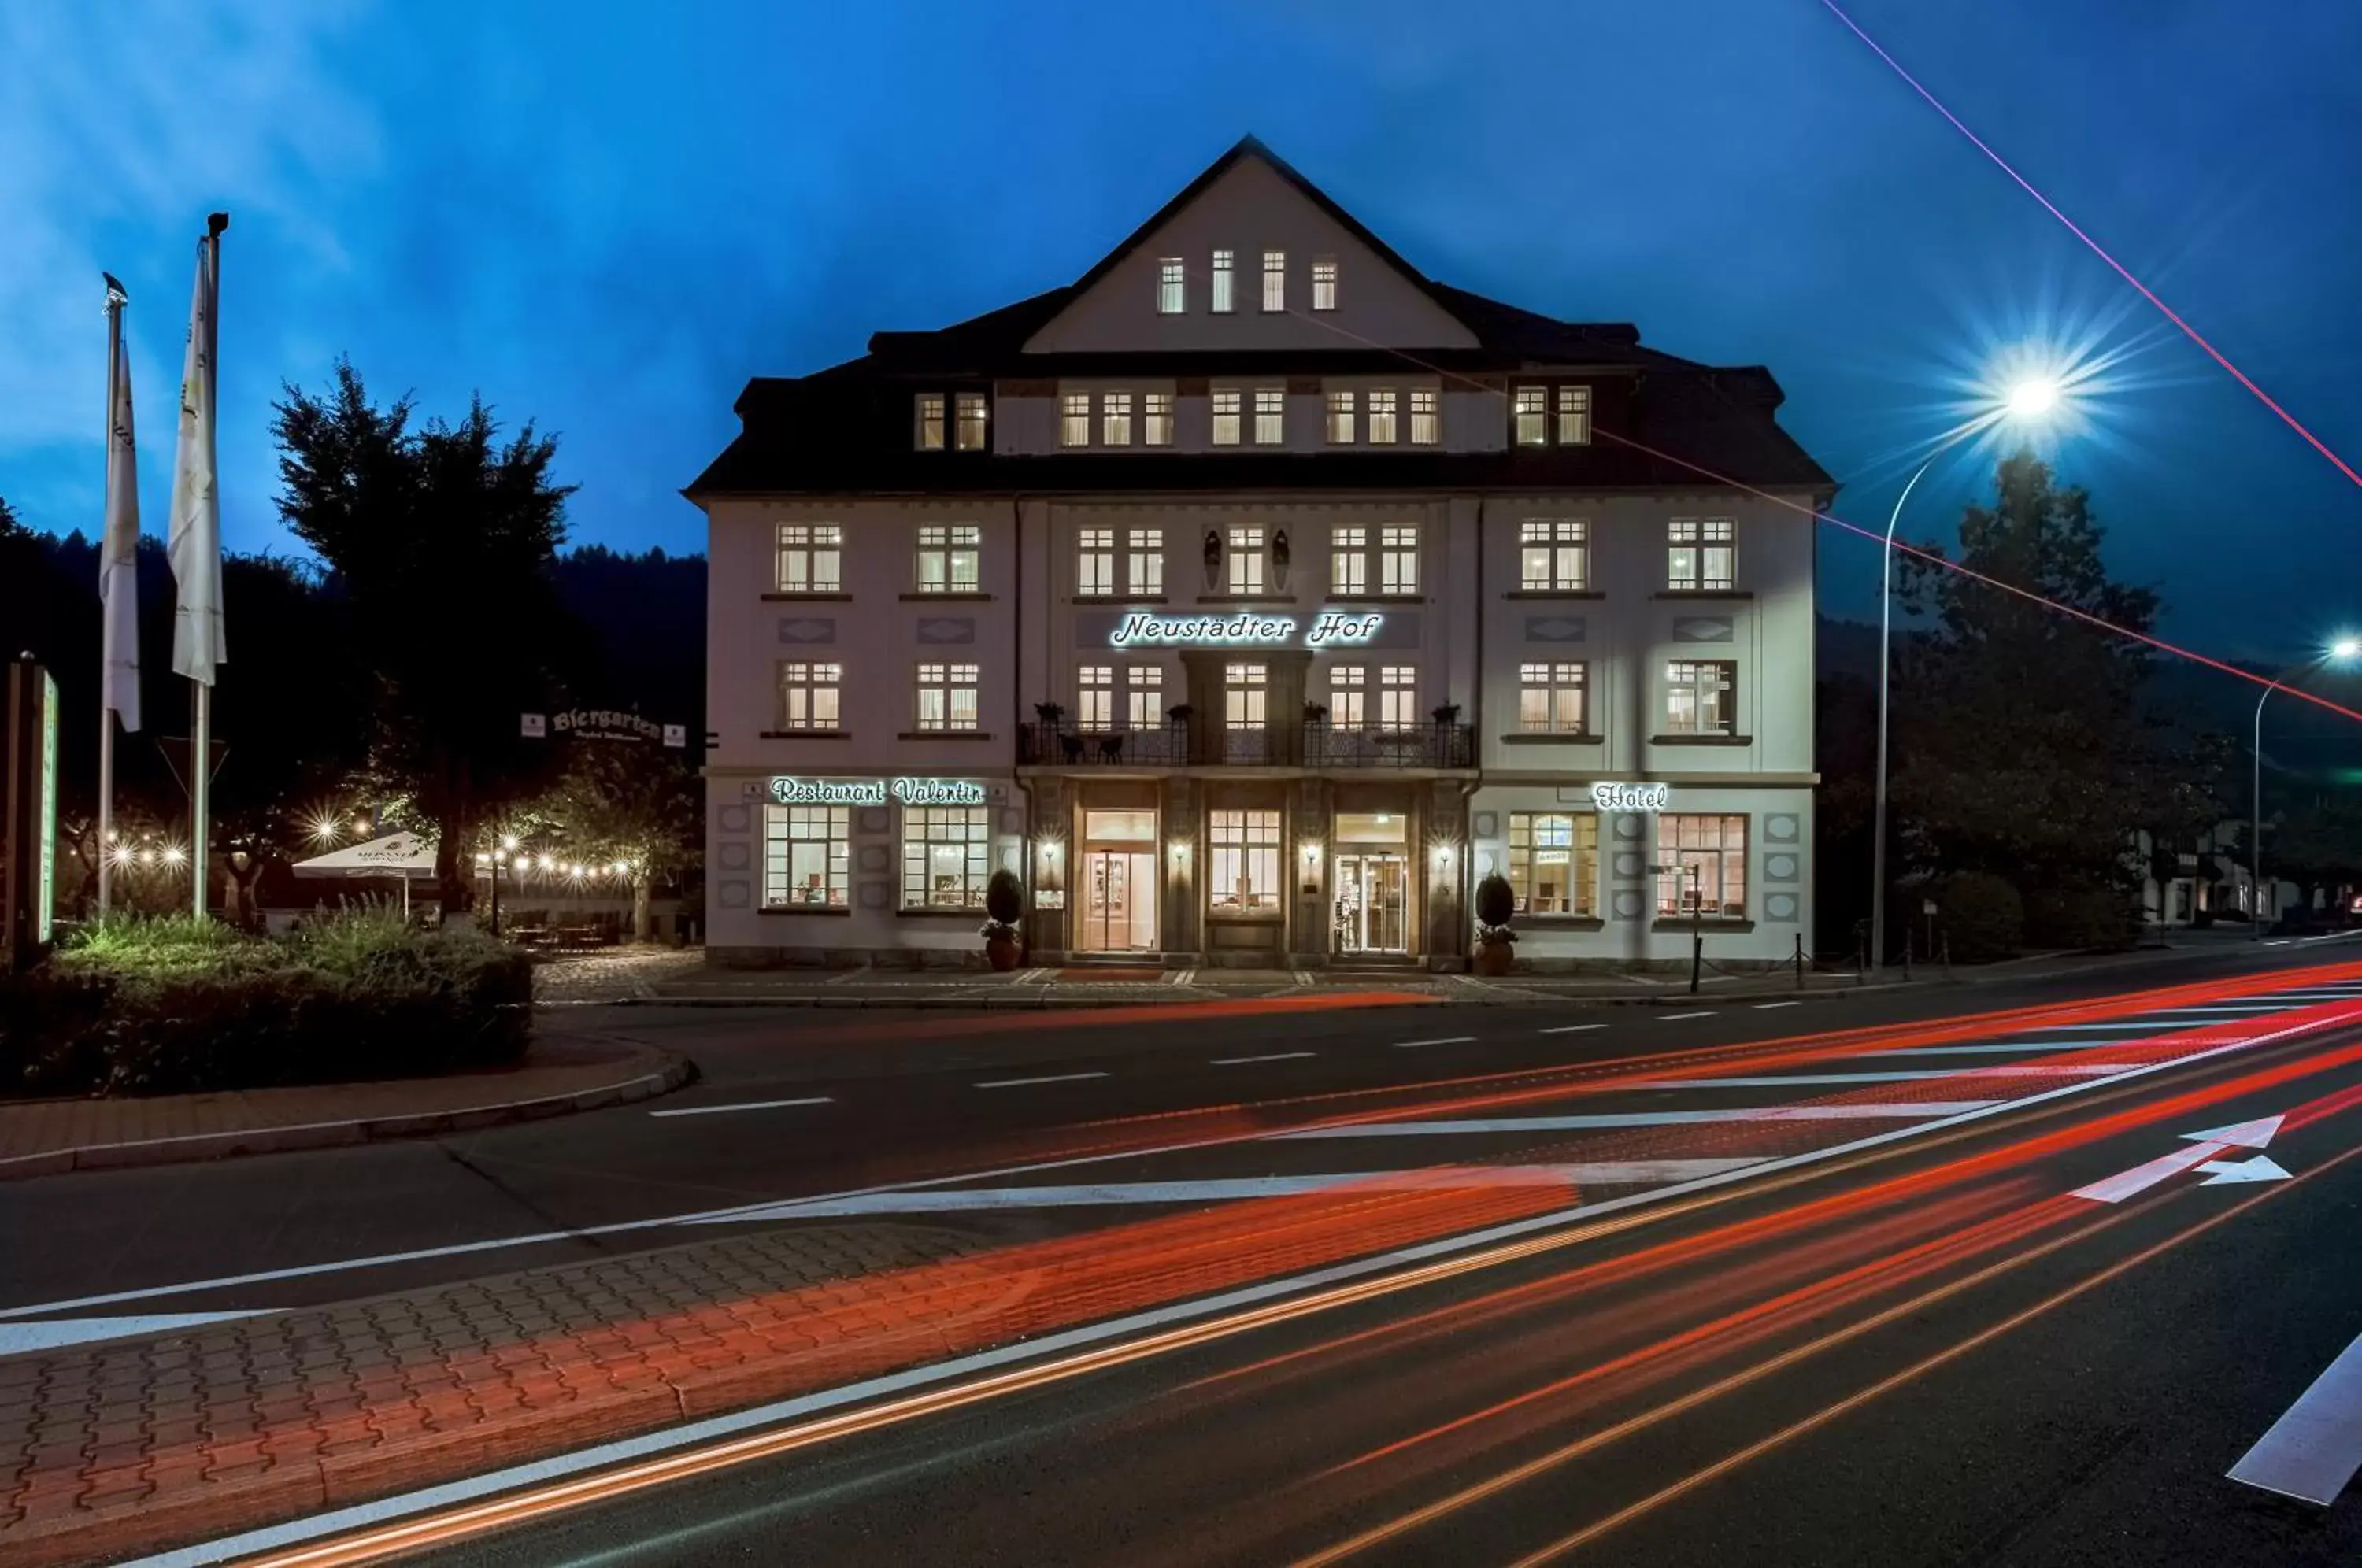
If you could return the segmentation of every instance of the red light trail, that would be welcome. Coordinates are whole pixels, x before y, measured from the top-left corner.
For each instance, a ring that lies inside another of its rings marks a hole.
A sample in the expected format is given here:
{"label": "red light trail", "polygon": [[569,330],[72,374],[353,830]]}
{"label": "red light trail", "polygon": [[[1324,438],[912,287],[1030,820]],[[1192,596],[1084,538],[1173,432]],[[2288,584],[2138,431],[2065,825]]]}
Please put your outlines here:
{"label": "red light trail", "polygon": [[2206,354],[2356,485],[2362,486],[2362,476],[2270,396],[2070,218],[1963,122],[1832,0],[1821,3],[1925,102]]}

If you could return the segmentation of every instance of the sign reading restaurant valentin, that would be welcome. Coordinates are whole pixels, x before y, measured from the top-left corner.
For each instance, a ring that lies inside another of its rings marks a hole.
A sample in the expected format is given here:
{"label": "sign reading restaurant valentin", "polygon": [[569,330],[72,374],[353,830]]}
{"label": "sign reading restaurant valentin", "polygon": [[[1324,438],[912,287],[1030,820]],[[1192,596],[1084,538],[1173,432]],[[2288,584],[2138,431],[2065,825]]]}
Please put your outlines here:
{"label": "sign reading restaurant valentin", "polygon": [[984,785],[974,781],[906,778],[862,780],[804,779],[778,775],[768,779],[768,791],[774,801],[783,804],[885,805],[889,798],[905,805],[983,805],[988,801]]}
{"label": "sign reading restaurant valentin", "polygon": [[[1164,617],[1142,612],[1126,613],[1109,636],[1110,645],[1117,647],[1170,646],[1283,646],[1297,641],[1297,618],[1249,613],[1190,617]],[[1384,613],[1324,611],[1316,615],[1301,639],[1307,647],[1366,644],[1378,635],[1385,620]]]}

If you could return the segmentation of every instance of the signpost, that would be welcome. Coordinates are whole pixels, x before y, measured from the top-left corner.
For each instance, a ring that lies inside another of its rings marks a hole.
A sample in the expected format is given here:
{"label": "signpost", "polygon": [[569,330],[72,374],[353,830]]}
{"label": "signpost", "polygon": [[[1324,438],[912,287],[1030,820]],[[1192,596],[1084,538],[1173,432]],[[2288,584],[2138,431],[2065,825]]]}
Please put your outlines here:
{"label": "signpost", "polygon": [[0,793],[6,812],[0,837],[0,957],[10,970],[29,966],[43,955],[53,939],[55,889],[58,747],[58,697],[56,684],[42,666],[27,657],[10,664],[6,701],[6,779]]}

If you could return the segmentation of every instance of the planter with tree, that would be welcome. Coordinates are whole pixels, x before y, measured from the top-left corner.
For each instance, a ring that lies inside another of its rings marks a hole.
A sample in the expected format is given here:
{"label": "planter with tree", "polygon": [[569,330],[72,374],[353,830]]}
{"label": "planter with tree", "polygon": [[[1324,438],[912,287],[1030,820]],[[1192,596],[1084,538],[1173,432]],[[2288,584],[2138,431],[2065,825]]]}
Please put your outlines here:
{"label": "planter with tree", "polygon": [[1022,957],[1022,941],[1017,923],[1025,911],[1023,885],[1014,873],[1005,868],[994,872],[987,885],[986,906],[989,919],[980,932],[985,941],[987,955],[992,969],[999,973],[1016,970]]}
{"label": "planter with tree", "polygon": [[1515,905],[1514,889],[1498,873],[1486,875],[1478,884],[1474,900],[1478,921],[1474,967],[1479,975],[1496,977],[1509,974],[1514,965],[1516,934],[1510,925]]}

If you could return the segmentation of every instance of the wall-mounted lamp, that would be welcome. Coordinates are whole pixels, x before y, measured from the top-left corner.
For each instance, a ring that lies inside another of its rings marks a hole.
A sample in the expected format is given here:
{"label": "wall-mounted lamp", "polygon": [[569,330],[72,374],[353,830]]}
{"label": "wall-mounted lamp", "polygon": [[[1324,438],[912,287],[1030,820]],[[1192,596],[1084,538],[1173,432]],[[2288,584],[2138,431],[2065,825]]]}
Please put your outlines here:
{"label": "wall-mounted lamp", "polygon": [[1185,862],[1187,856],[1189,846],[1187,841],[1181,839],[1169,840],[1168,852],[1171,859],[1176,864]]}

